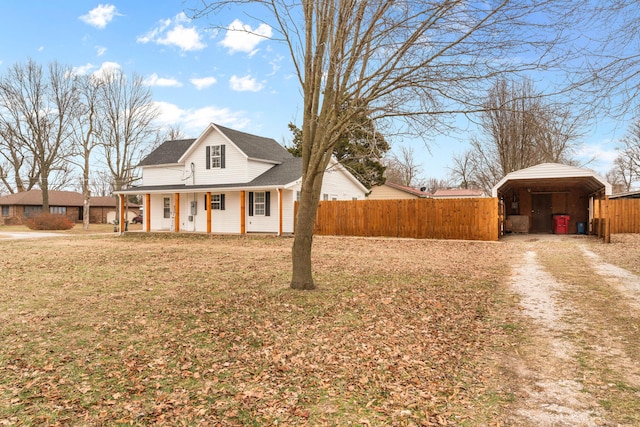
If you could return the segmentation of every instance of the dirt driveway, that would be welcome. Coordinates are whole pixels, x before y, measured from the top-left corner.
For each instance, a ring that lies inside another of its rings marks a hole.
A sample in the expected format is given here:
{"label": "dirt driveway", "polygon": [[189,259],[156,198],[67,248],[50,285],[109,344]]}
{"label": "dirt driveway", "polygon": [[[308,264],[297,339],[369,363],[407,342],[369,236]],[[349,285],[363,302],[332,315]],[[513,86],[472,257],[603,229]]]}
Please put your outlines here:
{"label": "dirt driveway", "polygon": [[[630,248],[622,241],[609,246],[582,236],[529,236],[506,239],[520,259],[513,265],[509,288],[519,299],[519,319],[524,325],[522,345],[499,362],[503,377],[509,378],[502,390],[513,394],[512,402],[506,410],[503,422],[508,425],[547,426],[589,426],[640,425],[640,281],[638,259],[614,255]],[[618,260],[628,268],[612,264]]]}

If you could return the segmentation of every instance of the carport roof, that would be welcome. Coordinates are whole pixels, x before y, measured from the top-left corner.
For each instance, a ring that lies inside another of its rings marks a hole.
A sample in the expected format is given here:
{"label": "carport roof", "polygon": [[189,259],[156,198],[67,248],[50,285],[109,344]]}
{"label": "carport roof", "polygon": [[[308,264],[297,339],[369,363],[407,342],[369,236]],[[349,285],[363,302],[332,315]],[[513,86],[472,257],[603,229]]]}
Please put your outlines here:
{"label": "carport roof", "polygon": [[604,189],[605,195],[609,196],[612,192],[611,184],[592,170],[583,168],[554,163],[544,163],[538,165],[509,173],[492,188],[492,197],[498,197],[499,192],[503,193],[515,187],[539,185],[570,186],[582,186],[590,193],[596,192]]}

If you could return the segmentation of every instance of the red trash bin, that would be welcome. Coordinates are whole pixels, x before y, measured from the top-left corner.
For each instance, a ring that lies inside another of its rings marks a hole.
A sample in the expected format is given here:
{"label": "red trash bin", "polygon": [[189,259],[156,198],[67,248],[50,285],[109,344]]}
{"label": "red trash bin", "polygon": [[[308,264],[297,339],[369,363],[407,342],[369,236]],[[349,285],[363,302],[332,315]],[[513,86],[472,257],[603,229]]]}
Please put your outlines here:
{"label": "red trash bin", "polygon": [[568,234],[569,225],[570,217],[571,216],[563,214],[553,215],[553,228],[554,234]]}

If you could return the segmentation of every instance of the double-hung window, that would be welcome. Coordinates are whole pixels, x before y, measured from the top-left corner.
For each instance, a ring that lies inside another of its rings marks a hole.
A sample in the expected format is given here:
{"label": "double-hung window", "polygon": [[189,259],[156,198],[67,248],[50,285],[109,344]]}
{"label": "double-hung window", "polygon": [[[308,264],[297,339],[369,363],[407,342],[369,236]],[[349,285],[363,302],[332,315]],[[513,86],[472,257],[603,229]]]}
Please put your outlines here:
{"label": "double-hung window", "polygon": [[2,216],[9,216],[10,211],[9,208],[11,208],[7,205],[3,205],[2,208]]}
{"label": "double-hung window", "polygon": [[255,192],[254,195],[254,215],[259,216],[264,216],[265,214],[265,192]]}
{"label": "double-hung window", "polygon": [[225,145],[213,145],[206,147],[206,169],[212,169],[225,168]]}
{"label": "double-hung window", "polygon": [[212,194],[211,197],[211,201],[210,205],[212,210],[225,210],[225,195],[223,194]]}
{"label": "double-hung window", "polygon": [[270,192],[268,191],[266,192],[249,192],[249,216],[270,216]]}
{"label": "double-hung window", "polygon": [[211,168],[220,168],[221,164],[221,159],[220,146],[218,145],[216,146],[211,146]]}

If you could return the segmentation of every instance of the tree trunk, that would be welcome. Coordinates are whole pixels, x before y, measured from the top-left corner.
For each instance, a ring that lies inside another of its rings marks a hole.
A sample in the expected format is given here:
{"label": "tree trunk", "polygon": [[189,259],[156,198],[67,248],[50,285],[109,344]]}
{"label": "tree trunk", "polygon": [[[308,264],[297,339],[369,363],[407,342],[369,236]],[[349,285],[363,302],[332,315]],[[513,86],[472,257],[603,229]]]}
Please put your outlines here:
{"label": "tree trunk", "polygon": [[89,186],[89,167],[90,169],[89,158],[90,154],[86,148],[85,150],[84,161],[83,178],[83,182],[82,186],[84,199],[83,204],[83,230],[88,230],[90,223],[90,202],[91,192]]}
{"label": "tree trunk", "polygon": [[292,252],[292,279],[290,287],[293,289],[306,290],[316,289],[312,274],[312,268],[311,257],[313,238],[313,229],[319,201],[323,177],[323,173],[315,173],[309,170],[303,180],[299,207],[296,218],[296,224],[294,240]]}
{"label": "tree trunk", "polygon": [[312,274],[312,270],[311,255],[313,239],[313,228],[315,217],[317,210],[317,204],[313,204],[311,198],[307,197],[307,201],[301,197],[301,199],[296,220],[296,227],[292,252],[292,275],[291,288],[302,290],[310,290],[315,289],[315,285]]}

